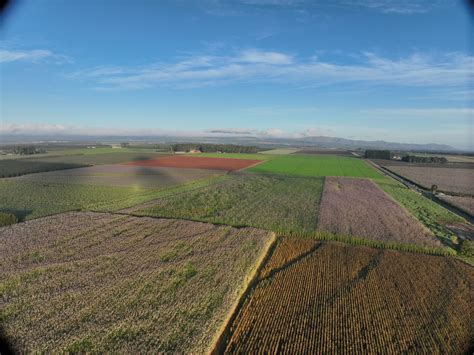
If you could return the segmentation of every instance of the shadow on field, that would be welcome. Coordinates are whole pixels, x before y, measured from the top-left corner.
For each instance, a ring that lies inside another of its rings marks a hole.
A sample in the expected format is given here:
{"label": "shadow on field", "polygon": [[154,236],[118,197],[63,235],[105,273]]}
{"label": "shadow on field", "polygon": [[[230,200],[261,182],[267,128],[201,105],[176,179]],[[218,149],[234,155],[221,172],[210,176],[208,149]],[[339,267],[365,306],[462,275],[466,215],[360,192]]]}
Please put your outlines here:
{"label": "shadow on field", "polygon": [[[1,210],[0,208],[0,212],[11,213],[15,215],[17,217],[18,221],[19,222],[23,222],[26,218],[29,215],[34,211],[31,209],[26,209],[22,210],[7,208],[2,208]],[[0,352],[0,354],[4,354],[2,353]]]}
{"label": "shadow on field", "polygon": [[5,335],[5,334],[0,324],[0,354],[5,355],[16,354],[12,345]]}

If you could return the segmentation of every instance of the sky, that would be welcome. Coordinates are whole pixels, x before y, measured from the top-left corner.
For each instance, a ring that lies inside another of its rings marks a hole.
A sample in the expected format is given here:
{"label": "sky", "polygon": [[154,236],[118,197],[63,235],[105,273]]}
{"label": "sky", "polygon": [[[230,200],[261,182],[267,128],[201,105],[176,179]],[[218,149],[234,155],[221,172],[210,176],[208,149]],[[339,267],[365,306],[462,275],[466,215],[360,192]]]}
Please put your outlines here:
{"label": "sky", "polygon": [[382,140],[409,143],[433,143],[448,144],[460,149],[474,149],[473,128],[474,118],[473,91],[474,85],[473,20],[464,1],[446,0],[416,1],[388,0],[115,0],[24,0],[15,2],[1,21],[0,66],[0,134],[50,134],[221,135],[252,135],[266,137],[330,136],[366,140]]}

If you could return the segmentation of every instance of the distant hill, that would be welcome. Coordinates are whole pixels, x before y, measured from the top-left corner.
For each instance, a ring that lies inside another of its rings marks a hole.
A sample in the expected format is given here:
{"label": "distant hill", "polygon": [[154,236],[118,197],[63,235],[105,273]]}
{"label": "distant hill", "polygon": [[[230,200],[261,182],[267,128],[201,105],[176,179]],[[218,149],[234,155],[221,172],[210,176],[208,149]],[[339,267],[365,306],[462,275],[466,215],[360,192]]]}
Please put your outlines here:
{"label": "distant hill", "polygon": [[375,141],[355,140],[343,138],[322,136],[317,136],[298,138],[286,138],[264,137],[251,135],[219,136],[138,136],[134,135],[126,136],[90,136],[70,135],[53,136],[5,134],[1,136],[2,143],[7,144],[23,143],[72,142],[91,142],[114,143],[127,141],[134,142],[165,143],[173,143],[188,142],[233,144],[267,146],[271,147],[278,146],[310,147],[325,148],[366,149],[384,149],[406,151],[454,152],[456,149],[448,145],[431,143],[427,144],[398,143],[379,140]]}

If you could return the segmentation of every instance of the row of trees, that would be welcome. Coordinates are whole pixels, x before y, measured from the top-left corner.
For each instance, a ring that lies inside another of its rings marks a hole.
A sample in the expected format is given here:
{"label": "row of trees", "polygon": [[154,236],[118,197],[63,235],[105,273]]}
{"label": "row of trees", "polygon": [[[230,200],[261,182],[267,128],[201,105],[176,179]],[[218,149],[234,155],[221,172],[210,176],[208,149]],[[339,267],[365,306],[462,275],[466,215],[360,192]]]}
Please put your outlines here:
{"label": "row of trees", "polygon": [[261,149],[255,146],[244,146],[228,144],[207,144],[185,143],[178,143],[170,146],[174,152],[181,151],[188,152],[194,150],[200,151],[204,153],[218,152],[227,153],[258,153]]}
{"label": "row of trees", "polygon": [[445,157],[429,156],[421,156],[407,155],[403,157],[402,156],[402,161],[408,162],[411,163],[418,163],[437,164],[444,164],[448,162],[448,161]]}
{"label": "row of trees", "polygon": [[47,152],[43,149],[37,148],[34,146],[15,146],[13,150],[14,154],[25,155],[29,155],[43,153]]}
{"label": "row of trees", "polygon": [[390,160],[391,158],[391,151],[389,150],[366,150],[365,153],[365,158],[370,159],[383,159]]}

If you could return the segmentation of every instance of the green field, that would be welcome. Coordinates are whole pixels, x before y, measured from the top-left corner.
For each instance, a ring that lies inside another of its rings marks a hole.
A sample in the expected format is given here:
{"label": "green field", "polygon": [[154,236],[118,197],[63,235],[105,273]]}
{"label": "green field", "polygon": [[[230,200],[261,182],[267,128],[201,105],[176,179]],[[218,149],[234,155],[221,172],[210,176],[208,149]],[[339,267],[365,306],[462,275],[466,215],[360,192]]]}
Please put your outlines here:
{"label": "green field", "polygon": [[377,178],[382,178],[373,168],[369,166],[362,160],[356,158],[335,156],[320,156],[298,155],[282,155],[246,170],[250,172],[296,176],[312,177],[329,176],[345,176],[352,177]]}
{"label": "green field", "polygon": [[137,209],[133,214],[152,216],[172,217],[211,222],[236,226],[249,226],[284,232],[308,232],[316,230],[318,208],[323,186],[323,179],[315,178],[302,178],[278,176],[236,175],[221,183],[192,191],[182,194],[170,196],[159,200],[151,206],[143,209]]}
{"label": "green field", "polygon": [[21,220],[27,220],[63,212],[74,210],[113,211],[133,206],[150,200],[200,187],[205,186],[226,177],[219,177],[215,179],[204,179],[164,189],[147,189],[131,187],[103,186],[33,182],[19,180],[0,180],[0,211],[12,212]]}
{"label": "green field", "polygon": [[376,181],[380,187],[428,228],[446,245],[451,246],[455,236],[445,225],[448,223],[459,222],[463,222],[464,220],[451,212],[432,201],[424,197],[396,182],[392,180],[385,179]]}

